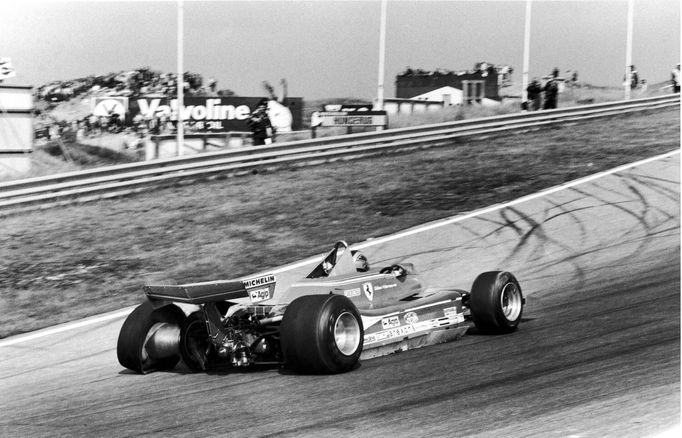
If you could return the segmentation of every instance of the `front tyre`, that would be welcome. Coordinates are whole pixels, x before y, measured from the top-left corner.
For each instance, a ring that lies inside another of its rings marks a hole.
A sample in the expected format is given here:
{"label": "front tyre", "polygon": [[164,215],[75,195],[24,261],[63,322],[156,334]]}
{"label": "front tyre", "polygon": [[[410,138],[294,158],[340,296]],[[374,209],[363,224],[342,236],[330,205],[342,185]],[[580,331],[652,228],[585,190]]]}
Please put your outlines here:
{"label": "front tyre", "polygon": [[333,374],[346,372],[354,368],[358,361],[363,347],[364,332],[360,315],[356,307],[347,297],[339,295],[311,295],[298,298],[288,305],[280,326],[281,346],[286,364],[297,371],[320,374]]}
{"label": "front tyre", "polygon": [[124,322],[118,337],[117,348],[117,355],[120,365],[138,373],[146,373],[157,370],[166,370],[171,369],[176,365],[180,358],[178,350],[180,327],[185,319],[185,314],[178,306],[171,304],[155,309],[150,301],[145,301],[130,313]]}
{"label": "front tyre", "polygon": [[473,283],[470,295],[469,302],[472,318],[478,330],[484,333],[509,333],[517,329],[522,316],[524,301],[520,285],[517,280],[511,273],[502,271],[493,271],[480,274]]}

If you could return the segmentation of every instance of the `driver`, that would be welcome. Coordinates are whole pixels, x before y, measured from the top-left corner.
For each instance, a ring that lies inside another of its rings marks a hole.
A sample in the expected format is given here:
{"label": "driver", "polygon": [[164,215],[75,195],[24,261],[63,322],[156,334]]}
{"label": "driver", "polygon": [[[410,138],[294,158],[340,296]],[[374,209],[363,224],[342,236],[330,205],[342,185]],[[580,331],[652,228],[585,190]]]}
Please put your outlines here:
{"label": "driver", "polygon": [[[370,266],[368,260],[364,254],[359,251],[353,250],[351,253],[353,260],[354,265],[357,272],[366,272],[370,270]],[[325,276],[329,275],[331,271],[334,267],[334,263],[329,260],[324,260],[322,264],[322,268],[324,272]]]}
{"label": "driver", "polygon": [[357,272],[365,272],[369,271],[370,267],[368,260],[364,254],[359,251],[352,251],[353,261],[355,265]]}

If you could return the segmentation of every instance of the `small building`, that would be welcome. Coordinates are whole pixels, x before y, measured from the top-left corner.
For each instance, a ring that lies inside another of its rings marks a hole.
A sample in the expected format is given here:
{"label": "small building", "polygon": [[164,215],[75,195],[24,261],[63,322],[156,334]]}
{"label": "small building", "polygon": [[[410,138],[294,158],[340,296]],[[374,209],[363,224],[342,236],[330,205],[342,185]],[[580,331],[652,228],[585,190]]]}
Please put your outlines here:
{"label": "small building", "polygon": [[481,102],[485,99],[499,103],[501,99],[499,92],[500,87],[508,85],[511,76],[512,68],[508,66],[498,66],[484,62],[476,64],[473,70],[457,72],[439,69],[434,71],[426,71],[419,69],[414,70],[408,67],[405,71],[396,76],[396,98],[405,99],[416,99],[420,96],[433,96],[429,94],[437,90],[437,94],[444,94],[439,90],[446,89],[457,89],[462,95],[458,102],[454,93],[450,93],[452,104],[468,102]]}
{"label": "small building", "polygon": [[475,102],[488,106],[499,104],[499,101],[484,97],[481,93],[482,89],[474,84],[468,83],[464,80],[463,85],[464,90],[468,91],[465,96],[465,92],[461,89],[449,86],[444,87],[413,97],[412,100],[420,100],[432,102],[443,102],[444,107],[466,103],[471,103]]}
{"label": "small building", "polygon": [[32,86],[22,86],[0,85],[0,175],[19,175],[27,173],[30,169],[30,154],[33,150],[33,141],[34,137],[33,126],[33,104]]}

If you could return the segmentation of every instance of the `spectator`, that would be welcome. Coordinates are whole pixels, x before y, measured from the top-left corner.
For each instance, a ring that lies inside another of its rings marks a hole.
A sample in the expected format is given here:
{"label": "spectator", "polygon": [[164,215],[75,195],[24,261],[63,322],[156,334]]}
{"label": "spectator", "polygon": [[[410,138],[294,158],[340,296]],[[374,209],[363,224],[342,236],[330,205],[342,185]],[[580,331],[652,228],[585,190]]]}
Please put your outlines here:
{"label": "spectator", "polygon": [[634,65],[630,65],[630,88],[633,89],[637,88],[637,87],[639,83],[639,78],[638,73]]}
{"label": "spectator", "polygon": [[673,93],[680,93],[680,64],[678,63],[671,73],[671,81],[673,89]]}
{"label": "spectator", "polygon": [[530,104],[530,110],[535,111],[539,110],[541,107],[541,99],[542,87],[539,81],[535,77],[532,82],[528,85],[527,90],[528,100]]}
{"label": "spectator", "polygon": [[271,143],[271,138],[274,133],[273,128],[267,113],[268,101],[267,99],[261,99],[258,104],[257,108],[252,112],[247,122],[248,125],[252,132],[253,140],[253,145],[257,146]]}
{"label": "spectator", "polygon": [[543,109],[552,109],[557,108],[557,104],[558,86],[553,76],[552,78],[551,76],[543,88],[544,94],[544,104]]}
{"label": "spectator", "polygon": [[646,79],[641,79],[640,82],[639,88],[640,88],[642,93],[646,92],[648,88],[648,84]]}
{"label": "spectator", "polygon": [[150,134],[152,135],[156,135],[160,134],[161,125],[159,116],[152,116],[147,122],[147,126]]}
{"label": "spectator", "polygon": [[90,132],[92,135],[97,134],[101,134],[101,125],[97,116],[93,114],[89,115]]}
{"label": "spectator", "polygon": [[101,133],[105,133],[108,132],[109,122],[108,118],[103,116],[99,116],[98,121],[99,121],[100,131]]}
{"label": "spectator", "polygon": [[109,114],[109,131],[112,132],[116,133],[120,132],[120,130],[122,123],[120,117],[118,113],[114,111],[110,111]]}

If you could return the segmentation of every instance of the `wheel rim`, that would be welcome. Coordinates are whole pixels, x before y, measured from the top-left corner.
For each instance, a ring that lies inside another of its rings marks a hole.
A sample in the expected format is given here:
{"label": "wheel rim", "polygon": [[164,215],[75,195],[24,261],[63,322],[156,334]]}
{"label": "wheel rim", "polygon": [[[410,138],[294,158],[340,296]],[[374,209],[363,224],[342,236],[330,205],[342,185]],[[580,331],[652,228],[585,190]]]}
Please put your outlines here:
{"label": "wheel rim", "polygon": [[501,295],[500,293],[500,302],[502,310],[506,319],[511,322],[515,322],[520,316],[522,309],[522,298],[521,293],[518,287],[515,283],[510,282],[504,285]]}
{"label": "wheel rim", "polygon": [[343,312],[336,320],[334,330],[334,339],[337,347],[342,354],[349,356],[355,353],[360,343],[360,326],[355,316],[349,312]]}
{"label": "wheel rim", "polygon": [[154,324],[147,334],[140,353],[140,361],[143,370],[153,366],[156,361],[172,358],[178,354],[178,349],[180,334],[180,329],[178,325],[164,322]]}

